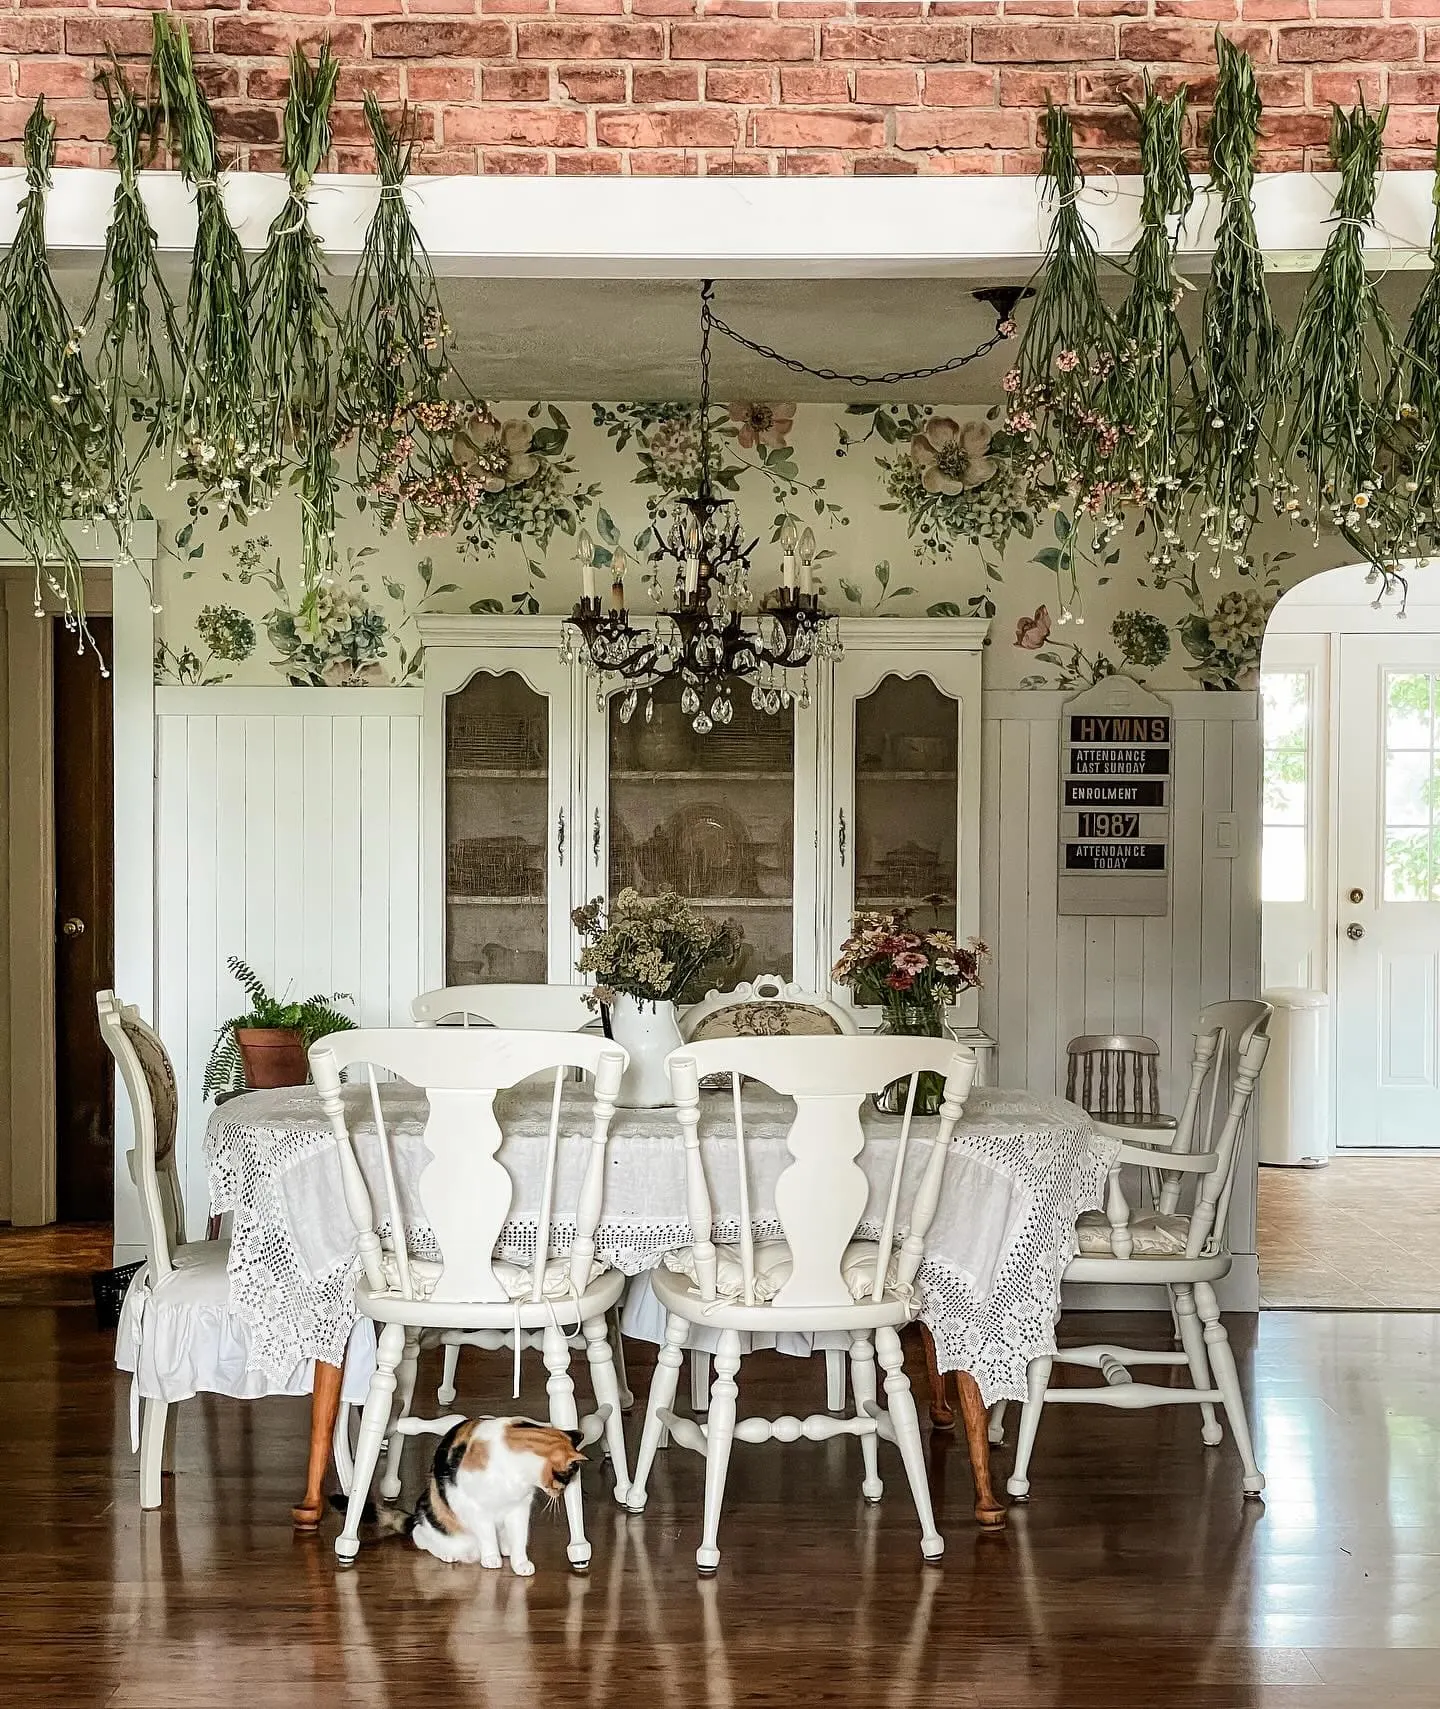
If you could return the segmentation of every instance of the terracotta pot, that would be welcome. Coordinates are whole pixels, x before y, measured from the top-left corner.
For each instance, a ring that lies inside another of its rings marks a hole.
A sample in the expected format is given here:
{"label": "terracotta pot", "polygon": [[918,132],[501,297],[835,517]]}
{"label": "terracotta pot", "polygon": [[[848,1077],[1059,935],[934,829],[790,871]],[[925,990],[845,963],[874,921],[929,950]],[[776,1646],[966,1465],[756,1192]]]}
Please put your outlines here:
{"label": "terracotta pot", "polygon": [[298,1032],[293,1029],[259,1029],[235,1028],[235,1038],[241,1054],[246,1085],[250,1089],[264,1089],[303,1085],[309,1080],[308,1058]]}

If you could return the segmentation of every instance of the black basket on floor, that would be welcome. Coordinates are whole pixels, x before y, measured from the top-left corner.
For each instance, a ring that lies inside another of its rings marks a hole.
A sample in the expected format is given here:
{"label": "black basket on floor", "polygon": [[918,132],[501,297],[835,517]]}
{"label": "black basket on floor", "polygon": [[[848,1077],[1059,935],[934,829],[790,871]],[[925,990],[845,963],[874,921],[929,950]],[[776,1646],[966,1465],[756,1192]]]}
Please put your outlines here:
{"label": "black basket on floor", "polygon": [[92,1286],[98,1325],[101,1330],[114,1330],[118,1325],[124,1297],[133,1278],[143,1266],[144,1259],[109,1270],[92,1273]]}

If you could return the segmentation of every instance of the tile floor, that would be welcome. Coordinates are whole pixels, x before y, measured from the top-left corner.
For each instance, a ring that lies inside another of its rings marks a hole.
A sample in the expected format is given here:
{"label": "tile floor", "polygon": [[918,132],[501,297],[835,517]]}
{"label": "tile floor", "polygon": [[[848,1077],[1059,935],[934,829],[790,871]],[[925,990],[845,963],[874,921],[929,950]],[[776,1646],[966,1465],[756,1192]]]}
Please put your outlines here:
{"label": "tile floor", "polygon": [[1406,1157],[1338,1157],[1322,1169],[1262,1167],[1260,1171],[1258,1247],[1262,1306],[1370,1310],[1440,1310],[1440,1155]]}

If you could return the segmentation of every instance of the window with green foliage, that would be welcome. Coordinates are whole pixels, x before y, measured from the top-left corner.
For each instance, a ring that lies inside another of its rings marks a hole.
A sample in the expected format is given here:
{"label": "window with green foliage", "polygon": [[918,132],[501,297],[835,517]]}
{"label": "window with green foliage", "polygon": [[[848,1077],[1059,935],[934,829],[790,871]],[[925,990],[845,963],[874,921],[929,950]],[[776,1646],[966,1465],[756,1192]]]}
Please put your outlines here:
{"label": "window with green foliage", "polygon": [[1311,742],[1312,673],[1307,668],[1263,671],[1261,675],[1264,756],[1262,830],[1262,900],[1268,902],[1304,902],[1310,896]]}
{"label": "window with green foliage", "polygon": [[1437,675],[1412,670],[1385,672],[1384,781],[1384,898],[1388,901],[1428,901],[1440,899],[1440,825],[1437,821],[1437,799],[1440,795],[1440,760],[1436,744]]}

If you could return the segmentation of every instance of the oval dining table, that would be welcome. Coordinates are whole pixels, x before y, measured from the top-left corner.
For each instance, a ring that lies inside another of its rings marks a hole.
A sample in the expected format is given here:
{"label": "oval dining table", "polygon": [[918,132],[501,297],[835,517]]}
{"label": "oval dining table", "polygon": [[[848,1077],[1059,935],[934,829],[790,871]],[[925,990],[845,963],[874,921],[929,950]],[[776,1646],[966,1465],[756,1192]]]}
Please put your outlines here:
{"label": "oval dining table", "polygon": [[[1096,1132],[1084,1110],[1057,1097],[996,1088],[975,1088],[957,1128],[918,1282],[935,1423],[954,1423],[942,1390],[945,1373],[955,1371],[976,1485],[976,1518],[987,1527],[1004,1523],[1004,1509],[990,1488],[986,1410],[999,1399],[1024,1400],[1029,1359],[1054,1351],[1061,1274],[1074,1252],[1077,1215],[1100,1204],[1117,1143]],[[355,1322],[356,1234],[344,1199],[337,1140],[311,1086],[242,1094],[212,1112],[205,1139],[211,1209],[231,1216],[230,1308],[250,1326],[250,1357],[262,1371],[282,1381],[300,1360],[316,1360],[306,1493],[292,1511],[297,1527],[318,1526],[346,1351]],[[683,1142],[673,1111],[620,1109],[611,1126],[605,1201],[596,1254],[632,1277],[641,1275],[691,1239],[685,1208]],[[499,1155],[515,1181],[515,1201],[497,1250],[505,1258],[529,1263],[538,1243],[539,1167],[550,1118],[550,1087],[532,1081],[498,1094],[495,1107],[506,1136]],[[416,1255],[436,1257],[419,1188],[428,1107],[423,1092],[399,1082],[380,1088],[408,1238]],[[789,1159],[785,1141],[794,1105],[758,1086],[746,1087],[744,1113],[752,1178],[752,1226],[757,1239],[778,1237],[772,1186]],[[717,1206],[716,1240],[737,1239],[735,1165],[729,1091],[704,1102],[700,1134]],[[862,1164],[872,1181],[872,1200],[859,1233],[875,1238],[900,1120],[865,1106]],[[348,1130],[377,1209],[384,1204],[380,1153],[366,1088],[346,1088]],[[588,1134],[586,1093],[576,1084],[562,1105],[561,1168],[570,1145],[582,1157]],[[567,1231],[552,1223],[552,1250],[564,1250]]]}

